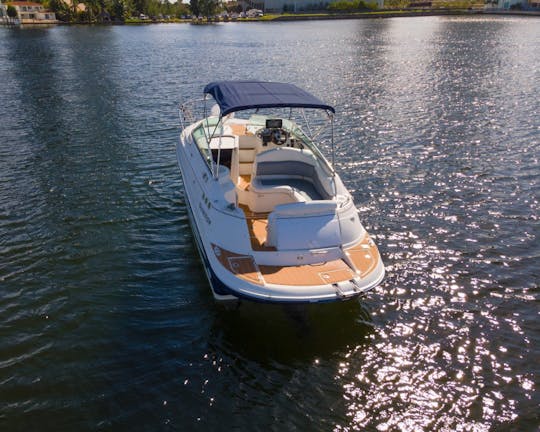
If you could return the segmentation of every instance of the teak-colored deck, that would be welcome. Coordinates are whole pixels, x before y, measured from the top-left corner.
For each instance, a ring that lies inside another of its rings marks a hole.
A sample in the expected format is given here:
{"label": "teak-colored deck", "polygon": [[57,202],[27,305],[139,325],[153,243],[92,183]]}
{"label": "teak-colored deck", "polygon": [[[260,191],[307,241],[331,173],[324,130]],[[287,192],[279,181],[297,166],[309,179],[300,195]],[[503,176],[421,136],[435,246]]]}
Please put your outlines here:
{"label": "teak-colored deck", "polygon": [[247,129],[245,124],[236,124],[232,123],[228,125],[230,127],[233,134],[238,136],[247,134],[246,133]]}
{"label": "teak-colored deck", "polygon": [[373,271],[378,264],[379,254],[375,244],[367,234],[366,234],[362,241],[350,248],[345,250],[345,253],[361,277],[364,277]]}
{"label": "teak-colored deck", "polygon": [[355,277],[353,270],[341,259],[315,264],[284,267],[276,266],[258,266],[264,281],[271,284],[300,286],[305,285],[313,286],[331,284],[349,280]]}
{"label": "teak-colored deck", "polygon": [[363,240],[354,246],[345,250],[350,265],[343,259],[339,259],[315,264],[291,266],[280,266],[258,265],[251,255],[242,255],[231,252],[213,245],[214,252],[222,265],[240,278],[259,285],[269,284],[299,286],[312,286],[332,284],[351,280],[359,276],[364,278],[376,268],[379,258],[376,247],[367,234]]}
{"label": "teak-colored deck", "polygon": [[255,251],[275,251],[275,248],[266,246],[265,243],[267,236],[268,213],[255,213],[250,211],[248,207],[244,205],[240,205],[240,207],[244,212],[245,215],[251,242],[252,249]]}
{"label": "teak-colored deck", "polygon": [[[248,190],[250,185],[251,180],[251,176],[249,175],[239,175],[237,187],[242,190]],[[248,207],[246,206],[245,206],[246,208]]]}
{"label": "teak-colored deck", "polygon": [[221,264],[232,273],[245,280],[260,285],[264,284],[257,265],[252,256],[242,255],[223,249],[216,245],[212,244],[212,248],[216,256]]}

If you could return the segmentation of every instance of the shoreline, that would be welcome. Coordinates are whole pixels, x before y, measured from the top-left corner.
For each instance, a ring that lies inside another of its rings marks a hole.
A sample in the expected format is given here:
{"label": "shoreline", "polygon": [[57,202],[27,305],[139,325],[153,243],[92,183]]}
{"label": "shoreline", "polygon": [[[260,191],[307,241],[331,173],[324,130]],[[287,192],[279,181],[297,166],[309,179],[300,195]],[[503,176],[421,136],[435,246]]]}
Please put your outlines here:
{"label": "shoreline", "polygon": [[406,17],[441,16],[473,16],[486,15],[509,16],[519,16],[540,17],[540,11],[498,10],[491,10],[475,9],[471,10],[461,9],[429,9],[402,10],[391,10],[360,12],[336,13],[321,12],[317,13],[279,14],[271,14],[258,18],[241,18],[234,20],[195,20],[191,19],[185,20],[178,19],[172,20],[158,20],[154,21],[144,20],[132,20],[122,23],[127,25],[142,24],[169,23],[191,23],[200,25],[231,22],[238,23],[269,22],[306,21],[314,20],[367,19]]}
{"label": "shoreline", "polygon": [[271,22],[307,21],[328,20],[376,19],[387,18],[410,17],[445,16],[480,16],[484,15],[501,16],[517,16],[540,17],[540,11],[504,10],[493,10],[475,9],[471,10],[459,9],[440,9],[402,10],[371,11],[365,12],[331,13],[324,12],[316,13],[281,14],[271,14],[258,18],[241,18],[234,20],[221,20],[210,19],[196,20],[190,19],[148,20],[132,19],[121,22],[63,22],[59,21],[55,23],[47,22],[43,22],[23,23],[19,25],[0,22],[0,25],[8,27],[27,27],[44,26],[67,25],[139,25],[162,24],[190,24],[203,25],[221,23],[238,23]]}
{"label": "shoreline", "polygon": [[437,16],[464,16],[487,15],[512,15],[540,17],[540,11],[496,11],[474,10],[413,10],[409,11],[403,10],[396,10],[394,11],[385,11],[363,12],[343,14],[311,14],[283,15],[268,21],[294,21],[317,20],[350,19],[385,18],[408,17]]}

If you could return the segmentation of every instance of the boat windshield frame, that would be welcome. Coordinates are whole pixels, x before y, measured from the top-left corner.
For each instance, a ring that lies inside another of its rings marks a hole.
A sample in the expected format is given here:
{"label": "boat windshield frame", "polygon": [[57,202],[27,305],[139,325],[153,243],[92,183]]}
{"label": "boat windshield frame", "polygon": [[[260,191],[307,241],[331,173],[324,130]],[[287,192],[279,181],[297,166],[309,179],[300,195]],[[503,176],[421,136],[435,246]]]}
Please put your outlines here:
{"label": "boat windshield frame", "polygon": [[[192,120],[195,113],[190,110],[188,106],[203,102],[203,114],[202,121],[208,121],[210,116],[217,116],[218,120],[210,134],[206,135],[208,128],[204,128],[208,153],[211,153],[210,143],[220,128],[224,119],[234,113],[240,111],[253,111],[258,112],[260,108],[266,108],[289,109],[289,118],[292,118],[293,108],[302,112],[303,121],[308,130],[308,134],[297,124],[298,128],[310,143],[310,147],[321,161],[326,160],[318,147],[314,142],[317,136],[325,127],[321,126],[320,130],[313,134],[308,120],[305,114],[305,108],[326,112],[330,125],[331,153],[331,160],[329,166],[332,176],[336,176],[335,167],[334,120],[335,110],[332,106],[325,104],[314,96],[291,84],[256,81],[222,81],[208,84],[205,88],[203,98],[193,99],[184,103],[180,108],[180,118],[184,129],[185,127],[184,121]],[[238,85],[252,89],[251,84],[266,84],[265,97],[268,96],[268,90],[274,88],[273,84],[277,85],[276,88],[290,91],[293,99],[282,98],[281,102],[258,98],[256,103],[247,104],[247,96],[243,94],[242,104],[233,108],[228,105],[221,105],[219,101],[228,100],[219,97],[219,91],[229,85]],[[219,165],[211,159],[209,168],[212,175],[216,180],[219,176]],[[219,109],[219,113],[214,113],[214,107],[209,111],[207,107],[208,95],[212,96]],[[303,101],[294,100],[296,92],[306,97]],[[218,162],[220,157],[221,141],[218,150]]]}

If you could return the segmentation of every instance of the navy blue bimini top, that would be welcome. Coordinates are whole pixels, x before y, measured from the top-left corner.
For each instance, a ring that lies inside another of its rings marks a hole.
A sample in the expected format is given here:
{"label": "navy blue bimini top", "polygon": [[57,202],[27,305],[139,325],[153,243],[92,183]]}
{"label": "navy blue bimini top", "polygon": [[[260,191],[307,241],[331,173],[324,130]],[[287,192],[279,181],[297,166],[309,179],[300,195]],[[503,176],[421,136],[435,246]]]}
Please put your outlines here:
{"label": "navy blue bimini top", "polygon": [[251,81],[220,81],[213,82],[205,86],[204,93],[212,95],[219,106],[223,116],[233,112],[250,109],[265,108],[310,108],[328,110],[335,114],[335,109],[331,106],[324,103],[316,97],[292,84],[273,82]]}

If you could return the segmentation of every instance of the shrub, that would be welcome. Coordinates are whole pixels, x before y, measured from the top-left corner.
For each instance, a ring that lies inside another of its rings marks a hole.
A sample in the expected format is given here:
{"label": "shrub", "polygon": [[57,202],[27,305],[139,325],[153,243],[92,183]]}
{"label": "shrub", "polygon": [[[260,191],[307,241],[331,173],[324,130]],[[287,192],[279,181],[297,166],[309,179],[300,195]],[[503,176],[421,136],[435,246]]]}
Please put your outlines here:
{"label": "shrub", "polygon": [[330,11],[349,11],[368,10],[372,10],[377,9],[377,3],[367,3],[362,0],[339,0],[335,2],[328,5],[327,9]]}

